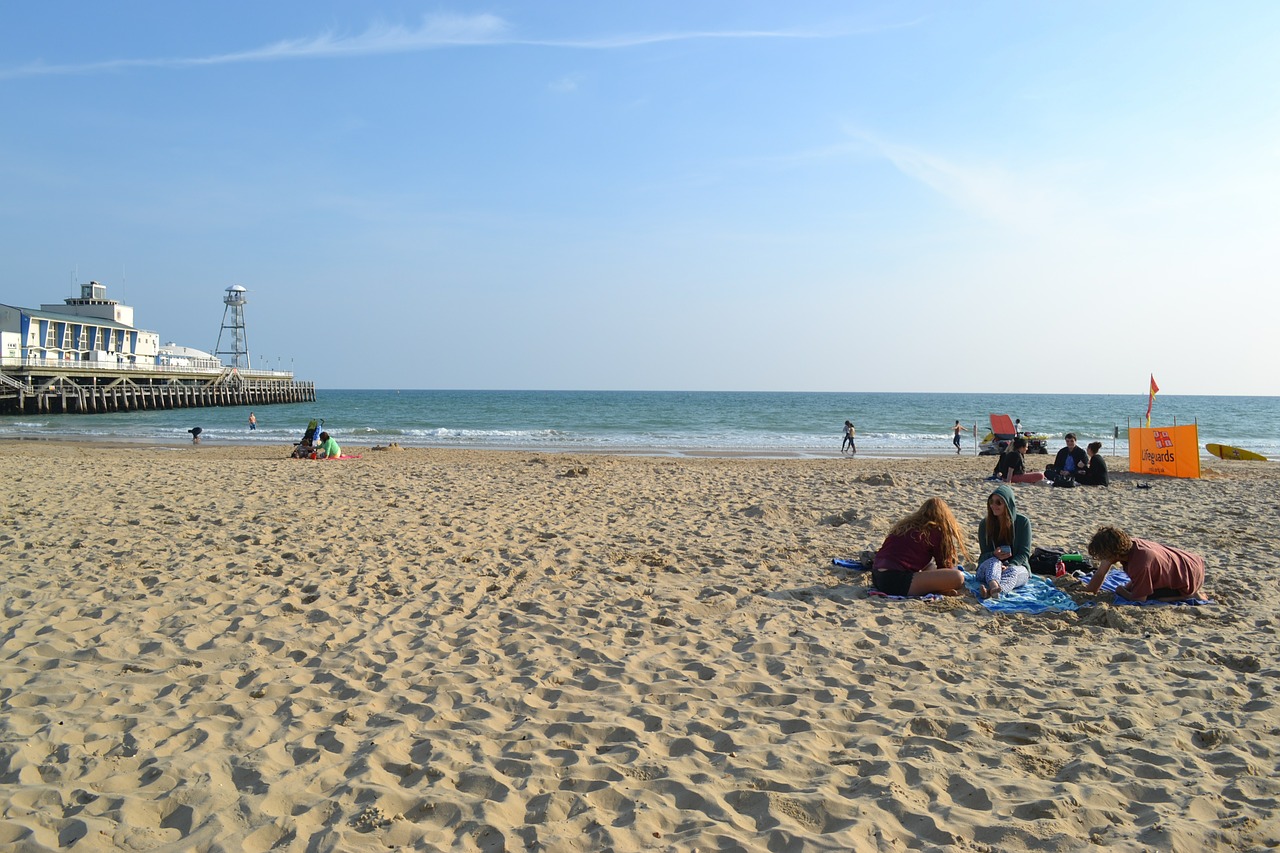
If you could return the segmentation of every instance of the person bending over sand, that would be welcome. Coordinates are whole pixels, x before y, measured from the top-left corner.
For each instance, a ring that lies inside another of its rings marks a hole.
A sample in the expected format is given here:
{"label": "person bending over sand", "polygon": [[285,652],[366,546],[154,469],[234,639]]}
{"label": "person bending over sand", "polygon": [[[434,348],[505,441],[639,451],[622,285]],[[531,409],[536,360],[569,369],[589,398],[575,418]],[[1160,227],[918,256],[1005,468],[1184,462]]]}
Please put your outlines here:
{"label": "person bending over sand", "polygon": [[1000,485],[988,496],[986,517],[978,523],[978,538],[980,549],[979,564],[976,574],[979,585],[979,595],[983,598],[998,598],[1001,592],[1010,592],[1026,584],[1030,576],[1029,561],[1031,550],[1031,521],[1025,516],[1017,513],[1014,492],[1008,485]]}
{"label": "person bending over sand", "polygon": [[1086,588],[1089,593],[1097,593],[1112,565],[1122,565],[1132,582],[1117,588],[1116,593],[1130,600],[1140,602],[1149,598],[1164,601],[1186,600],[1198,597],[1205,578],[1205,565],[1202,557],[1151,541],[1133,537],[1116,527],[1104,526],[1095,533],[1088,546],[1088,554],[1101,562]]}
{"label": "person bending over sand", "polygon": [[941,498],[933,497],[925,501],[920,509],[899,521],[891,528],[873,561],[872,581],[876,589],[890,595],[921,595],[933,592],[957,596],[964,585],[964,574],[956,565],[961,554],[967,558],[968,554],[960,528],[949,506]]}

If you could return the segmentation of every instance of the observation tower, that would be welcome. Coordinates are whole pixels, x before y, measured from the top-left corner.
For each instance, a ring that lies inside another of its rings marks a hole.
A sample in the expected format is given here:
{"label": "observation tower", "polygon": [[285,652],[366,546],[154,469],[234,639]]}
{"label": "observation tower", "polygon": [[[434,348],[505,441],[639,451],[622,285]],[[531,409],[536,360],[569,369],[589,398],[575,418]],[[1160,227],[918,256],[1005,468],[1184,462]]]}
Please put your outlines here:
{"label": "observation tower", "polygon": [[[223,302],[225,306],[223,320],[214,354],[218,357],[229,356],[229,359],[223,359],[223,363],[236,369],[249,369],[251,365],[247,341],[244,312],[247,289],[239,285],[228,286]],[[224,334],[229,333],[229,349],[223,349],[222,341]]]}

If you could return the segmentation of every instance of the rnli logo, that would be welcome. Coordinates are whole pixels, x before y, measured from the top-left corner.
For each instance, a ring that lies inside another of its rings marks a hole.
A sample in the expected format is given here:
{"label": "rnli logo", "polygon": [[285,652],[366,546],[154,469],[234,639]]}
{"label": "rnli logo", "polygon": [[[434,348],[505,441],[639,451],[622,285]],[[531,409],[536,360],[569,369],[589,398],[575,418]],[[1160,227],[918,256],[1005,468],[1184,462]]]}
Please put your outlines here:
{"label": "rnli logo", "polygon": [[1169,433],[1165,431],[1158,430],[1154,432],[1154,440],[1158,447],[1163,448],[1168,448],[1173,446],[1173,441]]}

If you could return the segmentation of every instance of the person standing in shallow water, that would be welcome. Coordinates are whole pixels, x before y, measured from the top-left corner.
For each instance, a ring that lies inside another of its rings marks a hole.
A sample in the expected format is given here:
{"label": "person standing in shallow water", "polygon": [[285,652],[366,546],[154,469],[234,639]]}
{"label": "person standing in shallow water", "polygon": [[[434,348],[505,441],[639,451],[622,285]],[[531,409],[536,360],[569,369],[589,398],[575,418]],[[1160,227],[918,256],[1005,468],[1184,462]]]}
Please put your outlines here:
{"label": "person standing in shallow water", "polygon": [[953,428],[953,443],[956,449],[957,456],[961,453],[961,432],[968,431],[967,428],[963,427],[958,419],[957,419]]}
{"label": "person standing in shallow water", "polygon": [[256,425],[257,423],[255,414],[251,412],[248,418],[248,427],[250,431],[256,430]]}
{"label": "person standing in shallow water", "polygon": [[851,454],[856,454],[856,446],[854,442],[856,431],[851,421],[847,420],[844,423],[843,438],[841,452],[844,453],[847,446]]}

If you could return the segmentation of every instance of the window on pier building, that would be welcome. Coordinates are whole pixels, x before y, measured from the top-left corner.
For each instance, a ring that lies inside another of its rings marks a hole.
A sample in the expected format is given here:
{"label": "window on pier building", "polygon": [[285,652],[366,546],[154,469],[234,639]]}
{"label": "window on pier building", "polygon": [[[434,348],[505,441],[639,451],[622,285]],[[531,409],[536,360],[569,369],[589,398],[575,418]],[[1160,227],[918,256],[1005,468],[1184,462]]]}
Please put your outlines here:
{"label": "window on pier building", "polygon": [[44,349],[51,349],[56,346],[55,329],[55,325],[52,321],[43,320],[39,322],[44,328]]}

